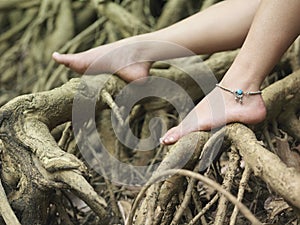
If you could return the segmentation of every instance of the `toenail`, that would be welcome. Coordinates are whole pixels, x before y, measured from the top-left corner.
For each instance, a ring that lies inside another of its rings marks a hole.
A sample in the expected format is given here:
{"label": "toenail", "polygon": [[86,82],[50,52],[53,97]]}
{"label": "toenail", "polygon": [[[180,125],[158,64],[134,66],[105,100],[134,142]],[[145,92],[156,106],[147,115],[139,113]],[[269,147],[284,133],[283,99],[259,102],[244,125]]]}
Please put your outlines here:
{"label": "toenail", "polygon": [[54,51],[53,56],[56,56],[61,55],[57,52],[55,52]]}
{"label": "toenail", "polygon": [[165,139],[164,142],[166,143],[170,143],[174,142],[175,138],[174,140],[174,137],[169,137]]}
{"label": "toenail", "polygon": [[159,139],[160,144],[164,144],[164,139],[162,138]]}

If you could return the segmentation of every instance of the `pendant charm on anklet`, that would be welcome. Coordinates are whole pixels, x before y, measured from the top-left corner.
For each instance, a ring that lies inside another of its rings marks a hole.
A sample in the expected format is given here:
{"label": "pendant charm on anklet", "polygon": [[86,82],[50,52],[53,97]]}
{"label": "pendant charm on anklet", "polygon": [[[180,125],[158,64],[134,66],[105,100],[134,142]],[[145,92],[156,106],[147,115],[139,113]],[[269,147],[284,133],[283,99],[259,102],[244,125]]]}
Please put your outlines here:
{"label": "pendant charm on anklet", "polygon": [[235,90],[235,91],[224,87],[219,84],[216,84],[216,86],[225,91],[229,92],[235,96],[235,100],[241,104],[243,104],[243,98],[244,96],[253,95],[261,94],[263,92],[259,91],[249,92],[250,91],[246,92],[245,92],[241,89],[239,89]]}
{"label": "pendant charm on anklet", "polygon": [[243,90],[239,89],[234,92],[235,98],[235,100],[241,104],[243,103],[243,97],[244,93]]}

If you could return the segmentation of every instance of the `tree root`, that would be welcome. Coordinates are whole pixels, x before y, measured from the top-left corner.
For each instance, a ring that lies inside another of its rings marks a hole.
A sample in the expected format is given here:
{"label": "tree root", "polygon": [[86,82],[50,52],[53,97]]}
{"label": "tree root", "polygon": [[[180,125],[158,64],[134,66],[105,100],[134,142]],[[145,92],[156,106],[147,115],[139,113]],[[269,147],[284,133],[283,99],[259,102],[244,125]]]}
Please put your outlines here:
{"label": "tree root", "polygon": [[[76,147],[76,141],[72,133],[72,109],[74,96],[79,92],[84,92],[86,85],[76,79],[59,88],[51,91],[21,96],[12,100],[0,109],[0,137],[4,147],[1,146],[1,183],[4,190],[0,193],[1,201],[0,212],[6,223],[19,224],[45,224],[54,218],[68,224],[109,223],[123,223],[117,206],[120,200],[130,205],[135,196],[136,192],[115,184],[95,173],[94,168],[87,168],[82,156]],[[298,39],[285,55],[273,74],[266,79],[263,87],[268,86],[262,93],[267,106],[268,116],[264,123],[251,127],[259,136],[264,131],[262,135],[272,152],[277,153],[285,165],[274,154],[269,152],[257,142],[252,131],[239,124],[233,124],[208,140],[209,134],[202,132],[192,134],[170,148],[159,146],[154,151],[142,152],[138,151],[142,142],[137,142],[136,148],[130,149],[119,142],[113,131],[111,119],[112,112],[120,124],[129,122],[134,134],[143,140],[152,135],[152,117],[162,116],[164,123],[167,127],[175,125],[178,119],[171,105],[160,99],[145,99],[138,103],[127,118],[121,117],[122,107],[113,102],[117,92],[124,87],[125,83],[113,76],[100,93],[96,111],[101,113],[96,115],[97,130],[109,152],[122,162],[148,166],[151,171],[156,163],[162,161],[154,176],[158,176],[171,169],[184,167],[189,170],[205,172],[205,176],[212,178],[223,184],[223,189],[236,192],[236,183],[227,180],[226,176],[231,177],[235,167],[238,171],[234,178],[238,178],[242,169],[235,164],[227,175],[219,174],[219,162],[223,163],[223,158],[218,161],[211,153],[220,140],[218,135],[225,135],[222,157],[226,157],[229,145],[240,153],[246,162],[246,167],[238,189],[238,199],[241,203],[247,179],[251,170],[294,207],[295,214],[299,206],[299,171],[291,167],[299,167],[298,153],[299,125],[299,68],[300,39]],[[141,1],[121,0],[120,4],[110,1],[86,1],[28,0],[18,1],[12,0],[0,2],[0,27],[4,32],[0,35],[1,69],[1,89],[0,106],[16,95],[52,89],[67,82],[70,78],[78,76],[61,66],[56,67],[55,61],[50,61],[52,51],[57,50],[62,53],[72,53],[130,36],[166,26],[198,10],[200,1],[159,1],[145,0]],[[159,183],[150,186],[135,215],[135,224],[147,224],[165,225],[182,223],[197,224],[207,224],[210,217],[222,221],[229,221],[229,217],[224,217],[225,207],[228,203],[228,210],[232,208],[228,200],[194,178],[186,178],[178,174],[173,176],[162,177]],[[169,79],[184,88],[195,103],[215,86],[215,81],[207,84],[210,70],[219,81],[230,66],[238,51],[232,51],[210,55],[155,63],[150,71],[151,75]],[[79,222],[79,214],[72,198],[77,196],[88,212],[82,212],[84,219]],[[202,9],[216,2],[218,0],[207,0],[202,2]],[[242,218],[235,218],[238,211],[236,206],[230,219],[231,223]],[[88,100],[94,93],[90,90],[82,96]],[[164,132],[162,124],[153,140]],[[190,75],[205,86],[203,91]],[[289,76],[270,85],[292,71],[297,71]],[[205,161],[211,166],[206,171],[202,166]],[[76,194],[69,198],[64,194],[70,191]],[[130,208],[121,213],[125,220]],[[96,78],[92,82],[99,85],[104,84]],[[182,100],[180,96],[174,96],[175,101]],[[148,9],[147,4],[152,5],[156,9]],[[190,109],[183,104],[187,114]],[[275,164],[280,166],[274,168],[269,168]],[[202,164],[197,164],[200,156]],[[251,177],[249,184],[256,178]],[[255,214],[255,208],[250,207]],[[128,95],[135,94],[129,91]]]}
{"label": "tree root", "polygon": [[285,113],[285,109],[291,104],[295,107],[294,111],[295,110],[299,109],[300,93],[299,87],[300,79],[300,70],[298,70],[283,79],[279,81],[274,83],[264,90],[262,95],[266,105],[267,109],[267,120],[263,123],[266,123],[276,119],[280,116],[281,113]]}
{"label": "tree root", "polygon": [[[42,90],[49,90],[55,86],[55,81],[57,80],[61,73],[64,67],[60,65],[57,69],[53,71],[54,65],[55,67],[55,63],[54,61],[50,61],[46,69],[45,70],[44,75],[34,87],[33,92],[41,91]],[[95,30],[102,26],[105,20],[104,18],[100,18],[79,34],[72,39],[65,43],[64,46],[59,49],[58,52],[63,53],[74,53],[74,52],[79,44],[88,36],[95,32]]]}
{"label": "tree root", "polygon": [[142,33],[150,32],[150,28],[146,25],[144,24],[132,14],[117,4],[112,2],[105,2],[103,3],[98,3],[100,4],[95,3],[96,7],[100,14],[104,15],[105,16],[118,26],[124,37],[128,37],[134,35]]}
{"label": "tree root", "polygon": [[[261,146],[257,141],[252,131],[244,126],[239,124],[228,125],[223,132],[231,143],[233,147],[238,149],[246,163],[254,172],[254,174],[260,177],[276,192],[292,205],[297,208],[300,206],[299,191],[297,187],[300,181],[300,174],[293,168],[288,168],[278,157]],[[300,82],[299,76],[300,70],[283,79],[270,86],[263,91],[263,96],[269,113],[266,121],[270,121],[273,118],[283,113],[278,107],[284,108],[290,105],[298,107],[299,95],[297,87]],[[189,152],[187,147],[181,143],[184,138],[171,148],[167,158],[165,158],[153,176],[154,178],[156,174],[161,174],[165,171],[174,167],[178,160],[177,154],[181,154],[180,152],[183,148],[187,154]],[[147,205],[151,207],[147,202],[157,201],[152,198],[155,190],[150,188],[147,192],[146,199],[142,202],[142,206]],[[137,214],[138,216],[135,224],[143,224],[143,222],[147,220],[145,215],[140,210]],[[187,136],[192,138],[189,142],[196,143],[198,136]],[[290,93],[284,96],[290,96],[288,99],[281,94],[280,93]],[[272,166],[273,164],[279,165],[279,169]],[[132,218],[128,220],[128,224],[132,223],[133,214]],[[151,210],[145,206],[143,211]],[[223,213],[225,212],[224,207],[219,210]],[[213,142],[218,141],[218,138],[214,138]],[[175,216],[181,214],[179,211]],[[177,216],[174,223],[178,221]],[[237,164],[233,167],[233,172]],[[278,176],[278,171],[282,172]],[[157,204],[155,207],[160,208]],[[279,91],[277,87],[281,87]],[[243,133],[243,137],[239,135]],[[233,215],[233,220],[235,220]]]}
{"label": "tree root", "polygon": [[187,224],[190,225],[194,225],[199,219],[200,218],[212,207],[212,205],[216,203],[216,202],[219,198],[219,194],[216,194],[206,206]]}
{"label": "tree root", "polygon": [[[229,154],[229,163],[223,182],[223,187],[226,191],[230,192],[231,188],[232,188],[234,179],[235,173],[237,169],[239,161],[239,155],[238,155],[236,150],[235,147],[232,146],[231,152]],[[227,215],[227,206],[228,204],[227,199],[225,196],[221,195],[219,199],[219,202],[215,218],[215,225],[220,225],[224,224],[226,213]]]}
{"label": "tree root", "polygon": [[[228,199],[235,204],[244,215],[250,220],[252,224],[261,224],[246,207],[241,203],[232,195],[224,189],[223,189],[221,185],[220,185],[214,181],[209,179],[201,174],[195,173],[191,171],[182,169],[176,170],[178,169],[172,169],[162,172],[158,175],[153,176],[146,186],[142,189],[135,201],[133,208],[133,212],[137,205],[141,199],[141,197],[151,185],[159,180],[163,177],[169,176],[175,174],[191,177],[195,179],[200,180],[204,182],[221,193],[222,194]],[[127,225],[133,224],[132,223],[132,214],[127,221]]]}
{"label": "tree root", "polygon": [[[196,180],[193,178],[191,178],[188,183],[184,197],[180,205],[180,207],[174,216],[172,220],[171,224],[178,224],[180,219],[184,213],[187,208],[188,210],[188,205],[192,196],[194,188],[195,182]],[[194,168],[194,172],[196,172],[196,174],[199,170],[199,164]]]}
{"label": "tree root", "polygon": [[0,38],[0,42],[6,41],[7,40],[11,38],[26,27],[35,17],[37,13],[37,9],[33,8],[33,9],[27,11],[25,15],[25,19],[16,26],[12,27],[11,29],[6,32],[2,34],[1,34]]}
{"label": "tree root", "polygon": [[[253,171],[255,175],[260,177],[276,192],[292,205],[300,209],[300,194],[299,190],[300,180],[300,174],[293,168],[288,168],[277,156],[266,149],[257,141],[252,131],[244,126],[239,124],[234,124],[227,127],[227,136],[238,149],[240,153],[245,161]],[[244,139],[241,139],[238,134],[242,131]],[[276,167],[272,166],[276,164]]]}
{"label": "tree root", "polygon": [[[160,29],[168,26],[177,22],[187,16],[188,6],[194,2],[189,0],[187,1],[174,0],[172,1],[168,1],[165,6],[164,5],[163,11],[157,22],[156,27],[156,29]],[[197,7],[193,7],[194,9]]]}
{"label": "tree root", "polygon": [[[21,165],[20,169],[13,173],[3,170],[2,175],[5,184],[13,187],[17,185],[21,186],[22,193],[28,189],[30,193],[43,191],[42,197],[53,188],[63,189],[68,188],[87,203],[93,211],[102,218],[107,218],[105,208],[107,203],[98,196],[82,176],[86,173],[86,168],[76,157],[61,150],[51,135],[49,131],[58,125],[70,120],[73,99],[78,89],[85,90],[85,85],[78,80],[74,79],[62,87],[49,91],[18,97],[1,108],[1,138],[5,147],[5,153],[2,157],[3,165],[16,164]],[[300,181],[299,174],[293,169],[286,166],[273,154],[268,151],[259,144],[251,130],[239,124],[228,125],[225,130],[226,137],[231,141],[232,146],[236,147],[254,173],[262,178],[273,189],[283,197],[292,205],[299,208],[299,194],[297,188]],[[168,219],[170,223],[177,224],[182,214],[182,210],[187,207],[190,197],[185,199],[180,211],[176,212],[174,207],[177,205],[175,195],[184,191],[185,185],[178,186],[173,184],[184,183],[184,179],[180,176],[174,176],[161,183],[150,187],[137,215],[136,224],[149,224],[149,218],[156,216],[152,224],[159,224]],[[204,132],[197,132],[189,135],[181,140],[173,146],[153,176],[161,175],[165,171],[183,166],[188,169],[194,169],[205,143],[207,147],[208,134]],[[285,91],[295,96],[287,103],[286,99],[275,93],[273,89],[278,85],[270,85],[263,93],[268,110],[272,112],[268,115],[267,122],[275,115],[280,115],[281,112],[274,113],[273,109],[270,105],[275,101],[267,96],[278,96],[276,103],[283,107],[287,104],[296,105],[294,101],[298,101],[295,91],[288,91],[299,84],[298,71],[277,83],[285,84]],[[124,86],[124,82],[112,76],[105,86],[105,91],[100,92],[101,97],[98,107],[103,109],[109,105],[118,113],[118,109],[112,102],[112,97]],[[144,102],[145,107],[149,110],[158,109],[156,104],[149,102]],[[21,203],[15,203],[12,207],[18,211],[24,211]],[[22,202],[19,192],[15,191],[12,198]],[[27,173],[34,174],[30,183],[25,177]],[[191,193],[193,180],[189,182],[187,194]],[[272,159],[278,166],[274,169],[269,163]],[[278,177],[278,167],[284,172]],[[101,79],[96,82],[99,77],[94,77],[96,83],[101,83]],[[37,181],[39,186],[38,191],[35,187]],[[186,163],[183,159],[190,158]],[[175,213],[176,217],[169,216]],[[24,221],[29,220],[28,215]],[[26,202],[31,202],[30,197]],[[243,133],[243,139],[239,134]],[[32,202],[36,204],[37,199]],[[198,217],[204,213],[200,212]],[[132,213],[136,210],[133,208]]]}
{"label": "tree root", "polygon": [[[80,85],[80,81],[75,79],[63,86],[48,92],[21,96],[8,103],[1,108],[0,129],[0,136],[4,146],[2,154],[3,167],[10,168],[9,164],[17,165],[18,170],[13,172],[4,170],[2,172],[2,176],[4,180],[13,190],[16,185],[22,187],[14,191],[14,202],[18,202],[12,206],[18,211],[26,212],[26,217],[23,212],[21,224],[29,224],[29,221],[37,221],[38,215],[35,213],[31,215],[27,212],[34,211],[35,204],[47,206],[48,199],[42,204],[38,199],[34,199],[35,196],[43,196],[47,198],[45,194],[53,188],[67,188],[71,190],[80,198],[85,201],[94,212],[100,217],[104,225],[107,221],[106,201],[99,196],[85,179],[83,176],[86,172],[86,167],[77,157],[61,150],[52,136],[49,131],[58,125],[67,121],[71,120],[73,99]],[[109,83],[108,81],[107,91],[113,94],[118,90],[117,86],[122,87],[123,82],[113,77]],[[44,224],[42,215],[47,212],[40,212],[40,224]],[[101,105],[98,107],[104,107],[105,102]],[[25,192],[29,195],[20,195]],[[22,207],[26,204],[26,210]]]}
{"label": "tree root", "polygon": [[[251,170],[248,165],[246,163],[244,171],[242,175],[242,177],[240,181],[238,193],[237,198],[237,200],[241,202],[243,198],[246,186],[252,171]],[[231,216],[230,219],[230,225],[234,225],[236,222],[236,218],[238,214],[238,208],[235,206]]]}
{"label": "tree root", "polygon": [[1,180],[0,181],[0,199],[1,203],[0,208],[0,214],[3,218],[6,224],[9,225],[21,225],[18,219],[14,213],[9,203],[6,195],[5,192],[4,188],[3,188]]}
{"label": "tree root", "polygon": [[[239,151],[245,161],[254,172],[255,175],[260,177],[275,191],[287,201],[296,208],[300,207],[299,191],[298,188],[300,180],[300,174],[293,168],[288,168],[278,157],[261,146],[250,129],[240,124],[233,124],[228,126],[227,126],[225,134],[228,139]],[[153,195],[157,190],[150,188],[147,192],[147,196],[142,204],[143,205],[148,201],[153,201]],[[168,171],[168,167],[163,167],[163,170],[158,169],[159,172],[156,172],[152,179],[156,181],[157,177],[164,177],[164,175],[169,173],[163,171]],[[138,204],[146,190],[151,184],[149,182],[147,187],[140,192],[132,209],[132,214],[135,210],[135,208]],[[144,214],[139,211],[137,214],[138,216],[135,224],[142,224],[141,221],[150,220],[151,217],[144,217],[143,220],[139,217],[140,215],[149,216]],[[133,215],[130,216],[127,224],[132,224]],[[178,170],[170,170],[178,175],[179,174]],[[242,133],[244,138],[242,138],[238,135]],[[196,135],[192,139],[196,142]],[[176,145],[181,147],[181,142]],[[273,165],[274,162],[278,166],[275,167]],[[170,154],[172,159],[172,151]],[[171,164],[169,168],[173,168]],[[279,170],[281,174],[277,174]],[[224,192],[225,189],[221,188]]]}

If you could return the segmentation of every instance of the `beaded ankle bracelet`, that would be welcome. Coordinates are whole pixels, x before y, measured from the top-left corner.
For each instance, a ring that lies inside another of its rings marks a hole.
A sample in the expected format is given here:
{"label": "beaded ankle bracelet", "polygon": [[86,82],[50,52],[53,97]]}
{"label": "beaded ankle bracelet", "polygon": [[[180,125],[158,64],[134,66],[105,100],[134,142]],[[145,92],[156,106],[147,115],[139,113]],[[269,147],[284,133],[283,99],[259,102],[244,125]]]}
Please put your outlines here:
{"label": "beaded ankle bracelet", "polygon": [[253,95],[261,94],[262,92],[263,91],[259,91],[249,92],[250,91],[244,92],[242,89],[232,90],[224,87],[219,84],[217,84],[215,85],[225,91],[229,92],[235,96],[235,100],[241,104],[243,103],[243,98],[244,96]]}

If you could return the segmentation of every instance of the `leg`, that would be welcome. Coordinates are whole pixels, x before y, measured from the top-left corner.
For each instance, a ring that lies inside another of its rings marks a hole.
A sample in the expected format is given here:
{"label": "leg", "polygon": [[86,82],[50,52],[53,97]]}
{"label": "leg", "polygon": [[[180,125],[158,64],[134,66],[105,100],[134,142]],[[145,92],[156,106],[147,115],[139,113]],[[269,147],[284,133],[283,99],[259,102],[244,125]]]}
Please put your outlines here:
{"label": "leg", "polygon": [[[117,66],[126,64],[121,58],[137,62],[141,61],[138,57],[142,55],[144,59],[157,60],[161,60],[186,56],[178,54],[158,48],[148,48],[144,46],[132,45],[128,50],[125,46],[142,41],[163,41],[170,42],[177,44],[190,50],[197,54],[206,54],[224,50],[234,49],[241,46],[247,34],[260,1],[261,0],[228,0],[213,6],[182,21],[167,28],[158,31],[129,38],[113,43],[95,48],[82,53],[62,55],[55,53],[53,55],[54,60],[65,65],[82,74],[93,64],[93,71],[88,71],[97,74],[104,72],[113,72],[118,71],[117,74],[125,80],[130,81],[147,76],[151,63],[136,63],[121,69]],[[112,56],[105,61],[101,61],[94,63],[96,59],[108,53]],[[113,62],[113,67],[110,62]]]}
{"label": "leg", "polygon": [[[246,91],[253,91],[258,90],[262,82],[278,61],[282,55],[297,37],[300,33],[300,1],[294,0],[288,0],[284,1],[278,0],[271,1],[263,0],[260,5],[245,41],[240,52],[232,65],[222,80],[221,85],[234,90],[240,88]],[[239,104],[235,102],[232,94],[216,88],[198,104],[195,108],[177,127],[173,128],[166,133],[162,139],[163,144],[171,144],[187,133],[198,130],[206,130],[223,123],[240,122],[248,124],[261,122],[265,117],[266,111],[261,95],[256,95],[245,97],[244,105]],[[218,95],[222,95],[225,106],[225,117],[221,118],[212,118],[210,108],[214,103],[213,98]],[[197,119],[198,123],[194,123],[195,119]]]}

